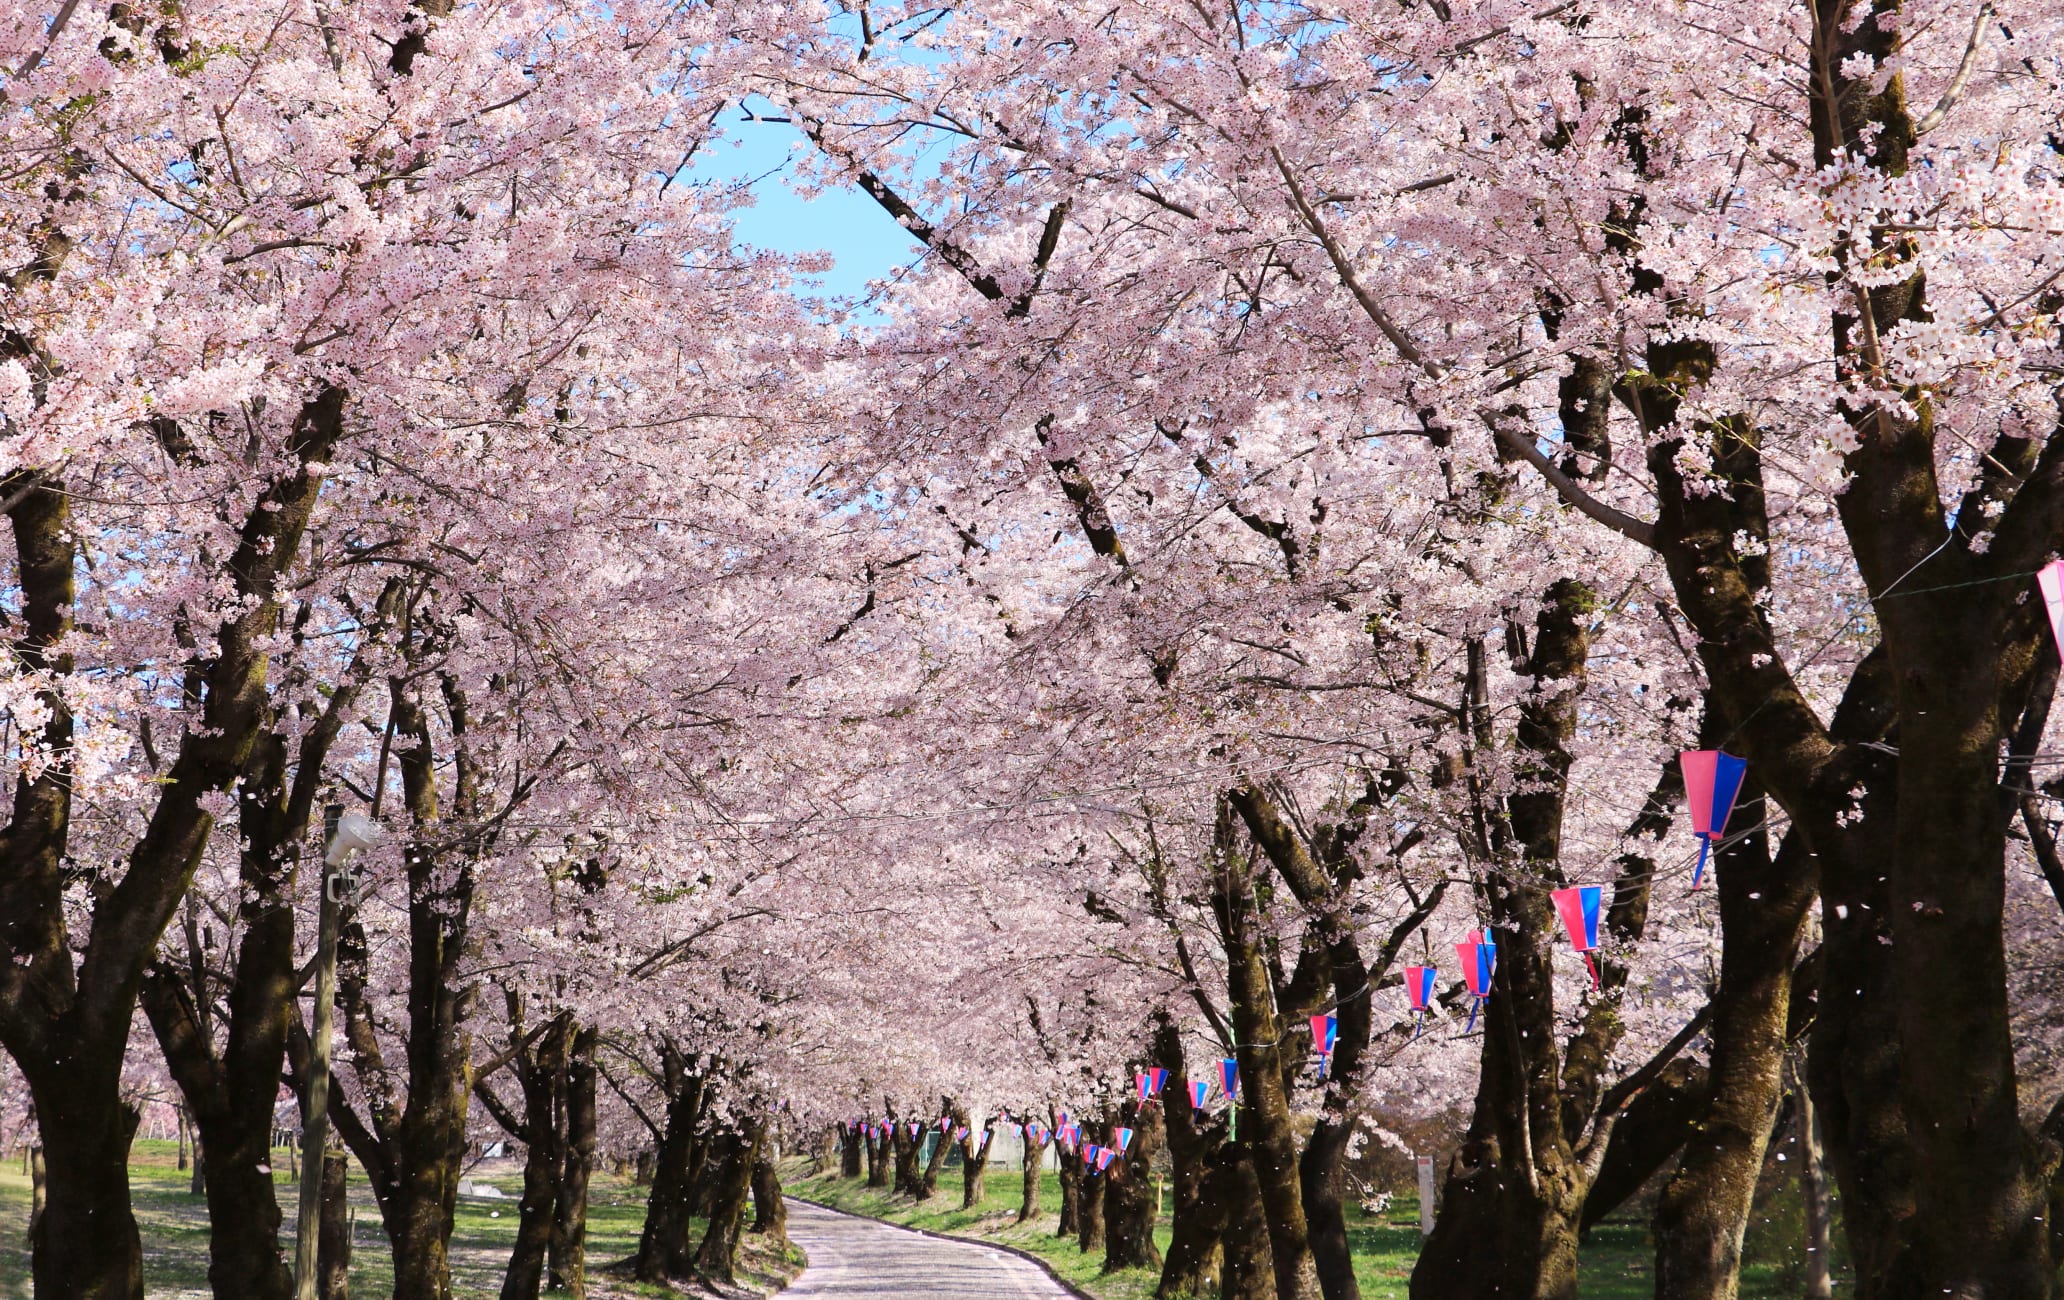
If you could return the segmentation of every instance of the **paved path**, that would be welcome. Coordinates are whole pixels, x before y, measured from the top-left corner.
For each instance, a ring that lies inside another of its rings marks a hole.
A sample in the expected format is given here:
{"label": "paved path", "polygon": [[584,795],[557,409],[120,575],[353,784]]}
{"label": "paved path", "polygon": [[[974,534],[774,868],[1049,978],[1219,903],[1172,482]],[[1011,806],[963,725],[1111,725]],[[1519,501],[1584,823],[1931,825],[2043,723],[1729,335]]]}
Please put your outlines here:
{"label": "paved path", "polygon": [[1050,1300],[1070,1295],[1037,1266],[1008,1253],[977,1244],[936,1239],[879,1222],[837,1213],[792,1200],[788,1201],[788,1234],[809,1258],[807,1270],[782,1293],[783,1300],[855,1297],[902,1297],[914,1300]]}

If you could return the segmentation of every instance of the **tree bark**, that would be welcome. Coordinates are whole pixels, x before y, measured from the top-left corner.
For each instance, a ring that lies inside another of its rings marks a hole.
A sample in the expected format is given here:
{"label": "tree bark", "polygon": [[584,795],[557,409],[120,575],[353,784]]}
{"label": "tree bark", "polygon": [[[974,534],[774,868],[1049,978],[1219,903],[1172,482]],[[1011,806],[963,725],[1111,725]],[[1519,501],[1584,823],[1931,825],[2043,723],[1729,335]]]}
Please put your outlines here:
{"label": "tree bark", "polygon": [[1160,1268],[1163,1259],[1153,1236],[1159,1219],[1159,1193],[1152,1177],[1153,1160],[1162,1147],[1161,1104],[1129,1102],[1120,1113],[1134,1130],[1129,1150],[1109,1167],[1105,1197],[1106,1238],[1103,1271],[1108,1273],[1128,1268]]}
{"label": "tree bark", "polygon": [[351,1212],[347,1197],[348,1158],[342,1150],[325,1151],[322,1170],[317,1266],[317,1293],[321,1300],[349,1300],[349,1273],[353,1244]]}
{"label": "tree bark", "polygon": [[1056,1236],[1062,1238],[1077,1236],[1081,1231],[1083,1179],[1079,1157],[1064,1148],[1056,1146],[1057,1165],[1061,1202],[1057,1218]]}
{"label": "tree bark", "polygon": [[[1105,1174],[1097,1171],[1092,1164],[1084,1168],[1080,1182],[1077,1233],[1078,1248],[1086,1254],[1103,1249],[1105,1241],[1106,1229],[1104,1207],[1109,1180]],[[1083,1125],[1085,1137],[1104,1126]]]}
{"label": "tree bark", "polygon": [[[568,1046],[570,1018],[563,1014],[552,1021],[534,1047],[526,1050],[519,1044],[509,1068],[516,1075],[524,1097],[524,1116],[512,1125],[513,1116],[503,1119],[503,1127],[527,1147],[517,1229],[501,1292],[501,1300],[536,1300],[542,1287],[551,1237],[560,1173],[564,1165],[563,1135],[556,1112],[554,1086]],[[511,1033],[521,1038],[520,994],[512,990],[508,995],[512,1016]],[[485,1080],[475,1086],[483,1101],[501,1118],[501,1108]]]}
{"label": "tree bark", "polygon": [[[140,1115],[116,1097],[96,1098],[82,1094],[75,1112],[39,1105],[38,1128],[45,1172],[43,1210],[36,1217],[31,1246],[36,1296],[90,1297],[94,1300],[142,1300],[140,1239],[129,1204],[127,1169],[129,1151]],[[96,1229],[111,1228],[103,1238]]]}
{"label": "tree bark", "polygon": [[693,1172],[690,1165],[696,1132],[701,1125],[710,1087],[707,1073],[693,1068],[686,1057],[669,1046],[662,1049],[662,1079],[670,1101],[658,1151],[639,1248],[633,1259],[632,1273],[639,1282],[663,1286],[674,1276],[685,1275],[691,1266],[689,1213]]}
{"label": "tree bark", "polygon": [[940,1172],[943,1168],[951,1144],[950,1135],[931,1126],[926,1129],[921,1136],[931,1136],[932,1144],[929,1156],[925,1159],[922,1172],[913,1190],[914,1198],[921,1201],[930,1199],[935,1193]]}
{"label": "tree bark", "polygon": [[1240,1080],[1239,1128],[1258,1186],[1267,1229],[1278,1300],[1316,1300],[1320,1295],[1298,1175],[1298,1148],[1292,1125],[1279,1043],[1283,1035],[1274,1004],[1274,988],[1262,953],[1251,865],[1234,843],[1231,804],[1221,799],[1211,898],[1226,954],[1231,1013]]}
{"label": "tree bark", "polygon": [[[1213,1182],[1213,1168],[1225,1141],[1225,1124],[1191,1107],[1178,1038],[1170,1023],[1156,1039],[1158,1059],[1171,1063],[1168,1087],[1164,1091],[1165,1126],[1172,1165],[1171,1239],[1155,1295],[1157,1300],[1206,1295],[1222,1273],[1228,1208],[1218,1194],[1224,1187]],[[1168,1038],[1176,1038],[1179,1046],[1173,1055],[1162,1045]]]}
{"label": "tree bark", "polygon": [[751,1231],[756,1234],[766,1234],[785,1247],[787,1243],[785,1203],[778,1174],[779,1149],[771,1134],[764,1142],[754,1164],[752,1178],[752,1196],[754,1215]]}
{"label": "tree bark", "polygon": [[1223,1272],[1220,1300],[1276,1300],[1277,1295],[1269,1234],[1258,1181],[1252,1167],[1247,1146],[1242,1142],[1228,1142],[1219,1150],[1206,1196],[1225,1208],[1227,1216],[1223,1237]]}
{"label": "tree bark", "polygon": [[[839,1129],[840,1177],[856,1180],[862,1176],[863,1157],[872,1154],[865,1150],[865,1135],[862,1126],[842,1124]],[[871,1173],[873,1162],[870,1158],[865,1161]]]}
{"label": "tree bark", "polygon": [[558,1176],[548,1280],[549,1288],[582,1300],[586,1294],[586,1233],[590,1182],[597,1144],[598,1114],[596,1093],[598,1072],[595,1059],[598,1037],[595,1027],[585,1025],[574,1035],[566,1068],[563,1107],[566,1131],[564,1157]]}
{"label": "tree bark", "polygon": [[907,1121],[898,1120],[892,1123],[892,1146],[894,1154],[894,1192],[921,1198],[922,1186],[919,1163],[925,1133],[921,1128],[915,1136],[911,1135]]}
{"label": "tree bark", "polygon": [[[1741,839],[1721,850],[1714,865],[1721,917],[1722,951],[1719,988],[1713,993],[1706,1106],[1697,1123],[1697,1140],[1688,1142],[1658,1204],[1655,1219],[1657,1300],[1733,1300],[1738,1286],[1741,1247],[1756,1186],[1782,1095],[1793,963],[1819,883],[1801,835],[1788,835],[1777,854],[1770,853],[1766,820],[1756,816]],[[1752,775],[1743,787],[1741,809],[1752,814],[1764,804]]]}
{"label": "tree bark", "polygon": [[986,1126],[979,1136],[981,1144],[978,1152],[973,1149],[977,1135],[971,1132],[967,1140],[962,1144],[963,1182],[961,1208],[965,1210],[977,1208],[985,1198],[985,1175],[994,1138],[993,1124]]}
{"label": "tree bark", "polygon": [[866,1185],[870,1188],[882,1188],[889,1186],[889,1177],[893,1164],[893,1135],[870,1132],[866,1138],[867,1178]]}
{"label": "tree bark", "polygon": [[1020,1225],[1039,1215],[1043,1176],[1043,1163],[1046,1145],[1035,1141],[1030,1132],[1026,1130],[1023,1140],[1023,1153],[1021,1173],[1022,1184],[1021,1203],[1016,1220]]}
{"label": "tree bark", "polygon": [[25,1149],[24,1161],[31,1184],[31,1207],[24,1239],[25,1248],[33,1250],[42,1219],[46,1201],[46,1172],[43,1149],[39,1142]]}
{"label": "tree bark", "polygon": [[719,1162],[713,1182],[714,1194],[707,1228],[694,1262],[694,1273],[706,1280],[735,1284],[738,1247],[744,1218],[751,1198],[753,1174],[764,1140],[764,1124],[751,1120],[744,1132],[727,1130],[716,1138],[712,1158]]}
{"label": "tree bark", "polygon": [[1792,1091],[1799,1161],[1798,1175],[1804,1214],[1805,1282],[1803,1300],[1832,1300],[1831,1205],[1824,1168],[1823,1143],[1818,1116],[1809,1089],[1796,1077]]}

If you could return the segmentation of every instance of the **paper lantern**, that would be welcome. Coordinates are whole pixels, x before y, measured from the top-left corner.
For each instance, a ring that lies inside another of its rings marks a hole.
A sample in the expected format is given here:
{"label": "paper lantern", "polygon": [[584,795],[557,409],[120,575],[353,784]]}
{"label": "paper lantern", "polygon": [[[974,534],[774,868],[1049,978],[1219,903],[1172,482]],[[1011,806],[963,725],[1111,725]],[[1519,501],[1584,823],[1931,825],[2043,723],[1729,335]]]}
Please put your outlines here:
{"label": "paper lantern", "polygon": [[1590,954],[1597,948],[1602,902],[1602,888],[1598,886],[1574,886],[1553,891],[1551,896],[1574,949],[1583,956],[1592,978],[1594,989],[1599,988],[1599,972]]}
{"label": "paper lantern", "polygon": [[1166,1068],[1150,1068],[1136,1074],[1136,1089],[1141,1102],[1151,1101],[1158,1097],[1165,1086],[1168,1074]]}
{"label": "paper lantern", "polygon": [[1700,838],[1700,848],[1692,888],[1699,888],[1710,849],[1724,837],[1726,824],[1745,776],[1746,760],[1718,750],[1680,752],[1680,762],[1687,793],[1687,801],[1694,832]]}
{"label": "paper lantern", "polygon": [[1486,931],[1471,931],[1464,941],[1456,944],[1455,949],[1461,964],[1466,984],[1474,999],[1465,1033],[1473,1030],[1474,1021],[1484,1002],[1488,998],[1495,971],[1496,946]]}
{"label": "paper lantern", "polygon": [[1228,1058],[1219,1061],[1220,1083],[1222,1091],[1230,1102],[1237,1102],[1239,1082],[1238,1065],[1236,1060]]}

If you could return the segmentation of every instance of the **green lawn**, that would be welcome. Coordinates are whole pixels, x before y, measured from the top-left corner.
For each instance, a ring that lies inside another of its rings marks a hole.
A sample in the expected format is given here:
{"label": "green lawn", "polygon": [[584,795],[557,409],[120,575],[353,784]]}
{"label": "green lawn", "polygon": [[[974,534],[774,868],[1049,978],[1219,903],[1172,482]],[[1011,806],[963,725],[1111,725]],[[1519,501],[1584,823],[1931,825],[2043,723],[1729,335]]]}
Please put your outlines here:
{"label": "green lawn", "polygon": [[[207,1219],[204,1199],[189,1195],[189,1175],[176,1169],[176,1147],[170,1142],[138,1140],[131,1153],[132,1200],[145,1243],[145,1290],[150,1297],[207,1297]],[[460,1198],[452,1241],[455,1298],[474,1300],[497,1296],[516,1228],[520,1176],[485,1176],[475,1171],[467,1181],[495,1186],[508,1196],[504,1201]],[[634,1250],[643,1224],[645,1189],[598,1171],[591,1186],[588,1246],[590,1269],[625,1257]],[[29,1300],[29,1258],[23,1242],[30,1202],[30,1186],[18,1159],[0,1165],[0,1300]],[[375,1298],[391,1294],[392,1268],[377,1210],[362,1177],[354,1166],[349,1196],[356,1212],[351,1283],[353,1296]],[[288,1181],[289,1153],[281,1150],[273,1161],[285,1225],[286,1248],[290,1258],[298,1187]],[[611,1280],[608,1286],[590,1288],[619,1295],[668,1295],[662,1289],[634,1287]],[[772,1266],[750,1237],[748,1268]]]}
{"label": "green lawn", "polygon": [[[1014,1222],[1022,1180],[1016,1170],[991,1170],[982,1206],[962,1212],[959,1170],[944,1170],[936,1196],[925,1204],[868,1191],[860,1181],[805,1176],[807,1161],[793,1160],[784,1169],[792,1191],[812,1200],[933,1231],[986,1238],[1036,1253],[1070,1281],[1106,1300],[1145,1300],[1156,1279],[1143,1271],[1101,1276],[1101,1253],[1086,1255],[1052,1233],[1060,1195],[1056,1174],[1043,1175],[1043,1216],[1022,1228]],[[188,1193],[188,1175],[177,1170],[173,1143],[139,1140],[131,1156],[132,1199],[145,1239],[145,1287],[151,1297],[206,1297],[207,1235],[205,1203]],[[517,1177],[474,1173],[469,1180],[497,1186],[508,1195],[503,1202],[461,1199],[453,1239],[455,1296],[469,1300],[496,1296],[516,1224]],[[1787,1186],[1759,1209],[1749,1228],[1741,1293],[1745,1300],[1787,1300],[1798,1293],[1801,1277],[1799,1209]],[[1402,1197],[1381,1217],[1350,1210],[1362,1294],[1370,1300],[1403,1300],[1418,1241],[1416,1202]],[[1583,1295],[1601,1300],[1644,1300],[1652,1294],[1652,1249],[1644,1222],[1601,1223],[1583,1248]],[[594,1179],[589,1220],[589,1257],[594,1267],[624,1257],[634,1249],[643,1219],[644,1190],[600,1172]],[[0,1164],[0,1300],[29,1300],[29,1261],[23,1245],[30,1187],[17,1159]],[[357,1213],[352,1281],[354,1294],[375,1299],[391,1291],[391,1265],[370,1194],[355,1170],[351,1194]],[[290,1239],[297,1188],[287,1180],[288,1154],[282,1150],[274,1164]],[[597,1286],[597,1293],[667,1295],[658,1289]],[[749,1264],[771,1272],[775,1263],[756,1253]],[[1165,1248],[1169,1234],[1165,1220],[1156,1235]]]}
{"label": "green lawn", "polygon": [[[985,1198],[978,1208],[962,1211],[959,1169],[943,1170],[935,1197],[923,1203],[866,1188],[863,1180],[806,1176],[807,1163],[795,1160],[785,1174],[794,1194],[839,1208],[937,1232],[985,1238],[1035,1253],[1070,1282],[1105,1300],[1142,1300],[1152,1294],[1156,1277],[1138,1269],[1102,1276],[1100,1251],[1086,1256],[1073,1241],[1053,1235],[1060,1195],[1057,1174],[1044,1173],[1041,1205],[1046,1213],[1022,1227],[1014,1224],[1023,1182],[1017,1170],[991,1170],[985,1181]],[[1350,1230],[1362,1295],[1369,1300],[1404,1300],[1420,1239],[1416,1198],[1399,1197],[1383,1215],[1371,1216],[1350,1207]],[[1653,1249],[1644,1223],[1607,1221],[1593,1229],[1581,1250],[1582,1293],[1600,1300],[1644,1300],[1652,1295]],[[1780,1197],[1775,1205],[1761,1208],[1750,1229],[1740,1295],[1746,1300],[1788,1300],[1798,1294],[1802,1280],[1795,1200],[1788,1207]],[[1169,1234],[1165,1216],[1156,1238],[1165,1249]]]}

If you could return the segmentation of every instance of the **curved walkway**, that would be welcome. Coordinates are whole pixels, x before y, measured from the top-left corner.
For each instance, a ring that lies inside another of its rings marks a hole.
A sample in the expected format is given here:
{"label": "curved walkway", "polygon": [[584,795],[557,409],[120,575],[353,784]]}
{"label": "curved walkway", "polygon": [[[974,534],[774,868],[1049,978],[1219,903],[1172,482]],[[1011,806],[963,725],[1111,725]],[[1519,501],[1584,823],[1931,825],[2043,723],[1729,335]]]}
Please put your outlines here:
{"label": "curved walkway", "polygon": [[984,1245],[938,1239],[887,1224],[789,1200],[787,1233],[809,1258],[805,1272],[782,1293],[784,1300],[816,1300],[834,1297],[906,1297],[910,1300],[989,1300],[1019,1298],[1053,1300],[1070,1296],[1035,1264]]}

